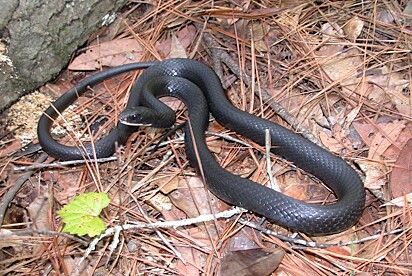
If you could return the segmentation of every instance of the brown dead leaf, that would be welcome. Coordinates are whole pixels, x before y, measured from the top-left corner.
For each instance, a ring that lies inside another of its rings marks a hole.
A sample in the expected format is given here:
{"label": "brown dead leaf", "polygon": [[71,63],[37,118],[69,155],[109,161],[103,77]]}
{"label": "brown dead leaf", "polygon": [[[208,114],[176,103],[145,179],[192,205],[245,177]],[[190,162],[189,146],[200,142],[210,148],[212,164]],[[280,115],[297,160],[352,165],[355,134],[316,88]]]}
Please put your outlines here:
{"label": "brown dead leaf", "polygon": [[400,154],[396,161],[392,170],[391,175],[390,188],[394,197],[400,197],[404,195],[412,192],[412,139],[410,139],[402,149]]}
{"label": "brown dead leaf", "polygon": [[336,139],[332,137],[328,137],[330,136],[326,133],[322,131],[319,132],[319,137],[323,145],[329,149],[331,151],[335,153],[340,153],[344,148],[344,146]]}
{"label": "brown dead leaf", "polygon": [[85,260],[79,265],[81,266],[77,268],[78,263],[79,264],[81,257],[79,256],[74,256],[76,257],[70,256],[65,256],[63,260],[64,260],[64,264],[63,264],[69,273],[69,274],[74,276],[81,275],[92,275],[95,271],[94,272],[94,267],[89,264],[89,260]]}
{"label": "brown dead leaf", "polygon": [[370,146],[372,140],[375,134],[376,128],[370,124],[355,122],[352,125],[358,133],[364,142],[369,146]]}
{"label": "brown dead leaf", "polygon": [[263,21],[254,21],[252,24],[252,32],[255,49],[262,52],[266,52],[269,50],[268,47],[267,42],[265,39],[270,29],[269,25]]}
{"label": "brown dead leaf", "polygon": [[387,171],[386,167],[383,163],[378,161],[374,162],[365,160],[359,160],[357,162],[360,167],[365,174],[365,178],[364,182],[365,188],[367,188],[374,191],[379,194],[377,194],[373,193],[380,198],[383,198],[381,192],[382,194],[381,187],[386,184],[386,177]]}
{"label": "brown dead leaf", "polygon": [[256,229],[248,228],[250,227],[245,227],[233,235],[230,239],[230,243],[229,245],[230,251],[240,251],[260,248],[259,244],[262,244],[262,237]]}
{"label": "brown dead leaf", "polygon": [[[195,39],[196,35],[196,29],[193,25],[189,25],[176,33],[176,36],[180,44],[186,52],[186,49],[192,44]],[[166,58],[170,56],[172,48],[172,43],[173,45],[172,39],[168,39],[161,42],[157,42],[155,47],[162,57]]]}
{"label": "brown dead leaf", "polygon": [[176,111],[177,110],[181,110],[185,108],[185,106],[183,102],[179,99],[175,97],[167,96],[166,97],[162,97],[161,100],[162,102],[172,109]]}
{"label": "brown dead leaf", "polygon": [[173,33],[172,38],[171,49],[168,58],[187,58],[186,48],[185,48],[177,37]]}
{"label": "brown dead leaf", "polygon": [[[52,213],[52,209],[54,200],[52,196],[47,192],[36,197],[34,201],[30,203],[30,204],[27,208],[31,218],[33,222],[34,228],[37,230],[53,230],[51,223],[51,219],[50,214]],[[41,244],[34,244],[33,250],[35,253],[33,254],[41,254],[44,250],[44,246]]]}
{"label": "brown dead leaf", "polygon": [[[174,206],[183,211],[188,217],[192,218],[196,217],[200,215],[210,214],[219,212],[219,200],[213,195],[207,191],[202,182],[200,178],[196,177],[189,177],[191,178],[179,180],[179,188],[168,195]],[[198,224],[199,228],[202,229],[203,234],[207,239],[206,230],[213,236],[217,236],[215,225],[214,227],[214,222],[207,222],[205,223]]]}
{"label": "brown dead leaf", "polygon": [[[283,12],[278,14],[279,18],[276,20],[282,24],[292,27],[296,27],[299,25],[301,14],[302,16],[302,10],[307,6],[308,2],[306,1],[296,1],[292,0],[294,1],[282,1],[282,7],[286,7],[288,8],[288,12]],[[285,2],[289,2],[290,3],[285,3]]]}
{"label": "brown dead leaf", "polygon": [[402,120],[396,120],[396,121],[380,124],[380,129],[378,133],[374,137],[371,142],[370,147],[368,154],[368,158],[375,159],[377,155],[382,156],[387,149],[394,143],[395,143],[403,129],[405,128],[405,122]]}
{"label": "brown dead leaf", "polygon": [[147,200],[147,203],[151,205],[154,208],[159,211],[166,210],[171,210],[172,206],[170,199],[170,198],[160,193],[158,193],[154,195],[154,196]]}
{"label": "brown dead leaf", "polygon": [[[173,192],[169,195],[172,201],[177,207],[183,211],[190,217],[194,217],[198,216],[202,214],[211,214],[210,206],[216,211],[214,212],[219,211],[219,207],[215,203],[219,201],[215,198],[211,201],[208,200],[209,196],[205,194],[207,192],[200,178],[196,177],[191,177],[188,179],[181,179],[178,190]],[[210,194],[212,197],[214,196]]]}
{"label": "brown dead leaf", "polygon": [[207,141],[207,145],[210,152],[217,154],[221,153],[223,144],[224,144],[223,140],[210,140],[212,141]]}
{"label": "brown dead leaf", "polygon": [[[3,251],[4,248],[7,248],[11,247],[14,249],[15,253],[20,252],[25,252],[27,255],[27,241],[23,240],[17,235],[11,235],[14,232],[7,229],[0,229],[0,235],[10,235],[6,238],[4,238],[0,239],[0,249]],[[7,254],[7,257],[10,258],[11,256]],[[0,275],[8,275],[6,274],[0,273],[2,274]],[[4,260],[2,257],[2,261]],[[4,271],[5,270],[1,271],[4,272]]]}
{"label": "brown dead leaf", "polygon": [[[2,158],[14,153],[15,153],[21,150],[22,149],[22,145],[21,140],[17,139],[13,140],[8,143],[7,142],[7,147],[6,147],[0,151],[0,158]],[[2,176],[0,176],[0,181],[2,178]]]}
{"label": "brown dead leaf", "polygon": [[328,247],[326,250],[330,252],[345,256],[351,256],[351,254],[345,247],[337,246],[330,246],[332,247]]}
{"label": "brown dead leaf", "polygon": [[36,199],[32,202],[30,204],[27,208],[32,219],[37,230],[52,230],[51,221],[48,215],[52,213],[51,212],[53,205],[53,198],[49,193],[45,193],[36,197]]}
{"label": "brown dead leaf", "polygon": [[343,30],[349,40],[350,39],[351,41],[355,41],[361,33],[364,26],[364,21],[359,18],[360,17],[355,16],[348,21],[343,28]]}
{"label": "brown dead leaf", "polygon": [[382,68],[382,73],[386,77],[383,83],[379,83],[379,86],[385,89],[385,93],[389,96],[392,102],[400,113],[408,116],[412,116],[412,108],[411,104],[410,97],[404,94],[404,89],[408,89],[410,82],[402,73],[398,72],[391,72],[392,68],[386,66]]}
{"label": "brown dead leaf", "polygon": [[100,44],[91,46],[89,48],[86,52],[81,54],[74,59],[67,69],[71,70],[95,70],[99,69],[104,66],[109,66],[111,67],[140,61],[142,54],[143,50],[139,42],[134,39],[130,38],[124,38],[126,39],[121,39],[104,42]]}
{"label": "brown dead leaf", "polygon": [[[356,49],[351,49],[348,51],[343,51],[343,45],[335,44],[331,45],[327,44],[314,52],[323,69],[332,81],[340,82],[342,88],[342,92],[348,96],[352,95],[354,91],[361,95],[365,96],[378,104],[384,104],[388,102],[388,97],[399,112],[408,116],[412,115],[412,110],[409,98],[402,91],[410,85],[406,77],[400,72],[392,72],[390,68],[385,66],[363,74],[359,74],[360,67],[363,62],[361,53]],[[325,37],[326,38],[336,41],[340,33],[337,25],[335,28],[329,28]]]}
{"label": "brown dead leaf", "polygon": [[406,195],[398,197],[382,205],[383,206],[394,206],[402,208],[409,205],[411,202],[412,204],[412,193]]}
{"label": "brown dead leaf", "polygon": [[306,184],[308,183],[303,183],[303,181],[299,181],[298,177],[294,174],[285,174],[284,178],[284,182],[285,188],[283,193],[288,196],[292,197],[299,200],[306,200],[308,197],[308,191],[309,185]]}
{"label": "brown dead leaf", "polygon": [[[178,273],[178,275],[200,275],[199,267],[204,267],[206,260],[206,254],[205,254],[194,247],[185,245],[179,246],[179,242],[175,247],[181,255],[186,262],[185,264],[178,258],[174,268]],[[182,236],[187,235],[188,239],[193,240],[199,245],[207,252],[211,250],[212,246],[210,243],[210,240],[207,234],[202,227],[188,227],[187,229],[179,228],[177,234]],[[187,217],[185,213],[174,207],[170,210],[166,210],[164,209],[161,211],[166,221],[174,221],[183,219]]]}
{"label": "brown dead leaf", "polygon": [[[396,158],[400,154],[400,150],[407,141],[412,138],[412,124],[404,120],[381,123],[375,125],[356,122],[353,123],[353,126],[361,137],[364,142],[370,147],[370,157],[377,153],[376,151],[379,150],[378,155],[380,154],[384,157],[390,159]],[[385,132],[381,132],[383,128]],[[383,143],[382,140],[386,140]]]}
{"label": "brown dead leaf", "polygon": [[282,260],[285,253],[282,249],[264,248],[259,249],[255,249],[239,251],[232,252],[222,258],[221,262],[221,266],[219,275],[223,276],[227,275],[246,276],[261,276],[270,275],[273,271],[277,269],[279,265]]}
{"label": "brown dead leaf", "polygon": [[56,201],[63,205],[68,203],[71,198],[78,193],[79,187],[75,184],[79,183],[79,174],[75,172],[69,172],[63,173],[63,172],[58,174],[58,179],[57,183],[60,188],[59,192],[55,192],[54,195]]}
{"label": "brown dead leaf", "polygon": [[[342,29],[340,25],[335,22],[333,23],[328,23],[330,22],[323,24],[322,27],[321,31],[323,36],[322,35],[323,40],[330,40],[334,41],[338,40],[339,37],[343,37],[344,34]],[[340,44],[338,48],[340,48],[343,46],[341,45]],[[334,49],[338,49],[336,48],[331,48]]]}
{"label": "brown dead leaf", "polygon": [[179,183],[181,180],[179,176],[175,175],[171,176],[173,177],[168,177],[167,179],[163,179],[155,180],[154,183],[155,184],[159,186],[161,192],[165,194],[168,194],[177,189],[178,189]]}
{"label": "brown dead leaf", "polygon": [[342,91],[347,95],[351,95],[353,90],[356,86],[356,78],[355,80],[356,69],[361,63],[362,65],[362,60],[360,56],[360,52],[356,49],[351,49],[347,51],[343,51],[343,45],[326,45],[315,52],[318,57],[319,62],[325,72],[329,77],[333,81],[338,81],[342,86]]}

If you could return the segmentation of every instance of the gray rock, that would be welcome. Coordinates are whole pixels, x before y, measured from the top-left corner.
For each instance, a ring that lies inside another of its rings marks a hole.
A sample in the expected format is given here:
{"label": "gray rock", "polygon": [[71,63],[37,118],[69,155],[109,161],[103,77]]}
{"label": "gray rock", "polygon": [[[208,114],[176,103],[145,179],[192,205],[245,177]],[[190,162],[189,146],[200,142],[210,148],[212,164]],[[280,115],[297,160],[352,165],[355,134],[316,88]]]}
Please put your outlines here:
{"label": "gray rock", "polygon": [[105,17],[112,16],[116,10],[125,4],[127,0],[79,0],[75,1],[59,0],[0,0],[0,106],[0,111],[25,93],[35,89],[55,77],[68,62],[72,53],[80,46],[84,44],[92,33],[103,25]]}

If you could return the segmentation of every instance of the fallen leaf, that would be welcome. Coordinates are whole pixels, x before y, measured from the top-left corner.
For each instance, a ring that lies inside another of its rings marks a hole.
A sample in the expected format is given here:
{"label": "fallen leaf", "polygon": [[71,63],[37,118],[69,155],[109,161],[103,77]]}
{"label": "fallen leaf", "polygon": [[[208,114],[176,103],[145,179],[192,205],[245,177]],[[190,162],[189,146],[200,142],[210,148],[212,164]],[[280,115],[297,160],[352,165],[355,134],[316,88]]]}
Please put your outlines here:
{"label": "fallen leaf", "polygon": [[13,232],[7,229],[0,229],[0,235],[10,235],[6,238],[4,239],[0,239],[0,249],[6,248],[9,247],[16,247],[14,246],[21,248],[17,251],[21,251],[19,250],[24,247],[24,241],[20,239],[21,240],[17,239],[20,237],[17,235],[11,235],[13,233]]}
{"label": "fallen leaf", "polygon": [[222,151],[222,149],[224,142],[223,140],[207,140],[207,144],[209,151],[216,154],[220,154]]}
{"label": "fallen leaf", "polygon": [[336,139],[332,137],[329,137],[329,135],[323,131],[320,131],[319,133],[319,137],[323,145],[329,149],[331,151],[335,153],[340,153],[344,148],[344,146]]}
{"label": "fallen leaf", "polygon": [[404,195],[412,192],[412,139],[409,139],[405,146],[403,147],[399,156],[396,161],[392,170],[391,175],[390,188],[394,197],[400,197]]}
{"label": "fallen leaf", "polygon": [[94,192],[88,192],[90,193],[81,194],[77,196],[60,210],[57,212],[61,217],[65,225],[62,230],[62,232],[68,232],[71,234],[76,234],[82,236],[87,234],[92,237],[98,235],[105,230],[105,225],[102,219],[98,217],[103,209],[110,204],[110,200],[107,194]]}
{"label": "fallen leaf", "polygon": [[165,180],[165,178],[158,179],[153,181],[153,183],[157,185],[162,193],[167,194],[168,194],[177,189],[178,189],[179,184],[180,180],[180,177],[176,175],[172,175],[174,176],[168,176]]}
{"label": "fallen leaf", "polygon": [[338,81],[342,86],[342,92],[349,96],[353,93],[352,89],[356,88],[358,81],[360,80],[356,81],[356,68],[363,62],[360,56],[360,52],[356,49],[351,49],[347,51],[343,51],[343,45],[326,45],[315,52],[318,57],[319,63],[332,81]]}
{"label": "fallen leaf", "polygon": [[186,48],[185,50],[185,48],[177,37],[176,35],[172,34],[172,40],[170,53],[168,57],[169,58],[187,58]]}
{"label": "fallen leaf", "polygon": [[[96,275],[94,269],[94,267],[90,265],[90,261],[86,259],[87,260],[84,260],[80,263],[81,256],[66,256],[62,259],[64,260],[64,264],[66,268],[70,275],[76,276],[79,275],[92,275],[92,274]],[[80,262],[79,268],[77,266]]]}
{"label": "fallen leaf", "polygon": [[169,96],[165,96],[167,97],[162,97],[161,100],[162,102],[172,109],[176,111],[179,110],[181,110],[185,108],[185,104],[179,99],[175,97]]}
{"label": "fallen leaf", "polygon": [[[185,51],[192,44],[195,39],[196,35],[196,28],[192,25],[186,26],[188,27],[183,28],[175,34],[181,45]],[[165,58],[169,56],[171,52],[173,46],[171,45],[173,44],[172,39],[168,39],[160,42],[156,42],[156,46],[155,47],[157,51],[159,51],[160,55]]]}
{"label": "fallen leaf", "polygon": [[376,130],[376,128],[370,124],[355,122],[353,122],[353,126],[360,136],[365,143],[365,144],[369,146],[375,134],[374,133]]}
{"label": "fallen leaf", "polygon": [[364,21],[362,21],[359,17],[355,16],[348,21],[343,28],[343,30],[349,40],[350,39],[351,41],[355,41],[361,33],[364,26]]}
{"label": "fallen leaf", "polygon": [[387,175],[386,167],[385,165],[377,160],[375,162],[371,161],[363,160],[356,161],[360,167],[365,174],[365,178],[364,182],[365,188],[367,188],[373,191],[375,195],[379,197],[380,198],[382,198],[382,194],[381,187],[385,185],[386,183],[386,173]]}
{"label": "fallen leaf", "polygon": [[393,205],[402,208],[410,203],[412,203],[412,193],[408,194],[407,195],[398,197],[382,205],[383,206],[388,206]]}
{"label": "fallen leaf", "polygon": [[[194,240],[196,244],[202,247],[205,251],[199,251],[196,247],[188,246],[185,244],[179,245],[179,243],[175,245],[176,250],[181,254],[182,258],[187,262],[183,263],[179,257],[174,265],[174,269],[176,270],[178,275],[200,275],[199,267],[204,267],[208,255],[203,252],[211,252],[212,248],[211,241],[218,237],[214,236],[210,238],[203,228],[190,226],[185,228],[180,228],[176,230],[176,235],[185,237],[186,234],[188,240]],[[165,221],[175,221],[187,218],[187,215],[182,211],[175,207],[170,210],[166,210],[164,209],[160,212],[163,214]]]}
{"label": "fallen leaf", "polygon": [[376,155],[383,156],[384,152],[397,140],[401,132],[405,127],[405,122],[401,120],[395,120],[397,121],[389,122],[384,124],[380,124],[380,130],[371,141],[370,148],[367,156],[371,159],[375,159]]}
{"label": "fallen leaf", "polygon": [[36,197],[36,199],[30,203],[30,204],[27,208],[30,215],[32,219],[37,230],[53,230],[51,225],[51,221],[49,217],[53,204],[53,197],[51,197],[49,193],[45,193]]}
{"label": "fallen leaf", "polygon": [[405,94],[404,91],[406,89],[410,86],[410,81],[406,78],[404,74],[400,72],[392,72],[393,68],[389,66],[383,66],[381,72],[380,78],[372,76],[369,77],[371,83],[376,83],[376,89],[380,90],[383,95],[385,95],[381,98],[387,99],[384,96],[389,96],[389,97],[396,108],[399,112],[407,116],[412,115],[412,107],[410,101],[410,97]]}
{"label": "fallen leaf", "polygon": [[347,256],[351,256],[351,254],[345,247],[337,246],[331,246],[326,249],[327,251],[335,253],[340,255]]}
{"label": "fallen leaf", "polygon": [[147,203],[151,205],[154,208],[159,211],[166,210],[171,210],[172,206],[172,204],[169,197],[166,196],[160,193],[158,193],[154,195],[154,196],[147,200]]}
{"label": "fallen leaf", "polygon": [[234,234],[230,239],[230,241],[229,245],[230,251],[241,251],[255,249],[261,248],[257,242],[262,243],[262,237],[256,229],[253,229],[249,227],[244,227],[239,231]]}
{"label": "fallen leaf", "polygon": [[[329,22],[324,24],[323,23],[321,30],[323,40],[334,40],[334,41],[338,40],[339,37],[343,37],[344,34],[342,28],[336,22],[330,23]],[[339,45],[339,48],[343,47],[341,46],[343,45]],[[333,48],[330,49],[334,49],[334,46]]]}
{"label": "fallen leaf", "polygon": [[283,185],[285,186],[283,193],[286,195],[299,200],[306,200],[311,196],[308,191],[310,186],[306,183],[297,177],[297,175],[293,173],[286,173],[284,176],[284,181]]}
{"label": "fallen leaf", "polygon": [[125,39],[121,39],[104,42],[100,44],[91,46],[89,48],[86,52],[81,54],[74,59],[71,63],[68,68],[70,70],[95,70],[99,69],[103,66],[109,66],[111,67],[140,61],[142,54],[143,50],[139,42],[134,39],[129,38]]}
{"label": "fallen leaf", "polygon": [[62,205],[67,204],[70,198],[74,195],[79,192],[79,180],[81,172],[77,171],[73,171],[63,172],[57,170],[50,173],[46,173],[44,176],[46,180],[49,179],[49,181],[57,181],[59,188],[59,192],[54,194],[56,201]]}
{"label": "fallen leaf", "polygon": [[[53,230],[52,221],[50,216],[53,205],[54,200],[53,196],[46,192],[37,196],[30,204],[27,209],[33,222],[33,225],[36,230],[46,230],[44,231]],[[44,250],[44,246],[40,244],[33,244],[33,250],[34,254],[41,254]]]}
{"label": "fallen leaf", "polygon": [[[412,123],[405,121],[400,121],[400,123],[405,125],[399,135],[397,135],[397,139],[395,144],[391,144],[382,154],[382,156],[388,159],[393,159],[398,157],[402,148],[404,144],[406,144],[409,139],[412,139]],[[383,128],[389,122],[374,124],[369,124],[354,122],[353,126],[364,142],[370,147],[374,139],[379,133],[381,128]]]}
{"label": "fallen leaf", "polygon": [[[188,179],[181,179],[178,190],[173,192],[169,195],[174,205],[186,213],[190,217],[196,217],[205,214],[209,214],[220,211],[219,210],[217,202],[219,201],[211,194],[207,195],[205,194],[208,192],[205,188],[200,178],[196,177],[191,177]],[[213,212],[210,209],[211,206],[214,210]]]}
{"label": "fallen leaf", "polygon": [[[287,8],[287,12],[281,12],[276,15],[280,17],[277,20],[277,22],[290,27],[295,28],[298,26],[301,18],[303,9],[308,5],[308,1],[300,1],[293,0],[289,1],[281,1],[281,6]],[[288,2],[290,3],[285,3]]]}
{"label": "fallen leaf", "polygon": [[266,52],[269,50],[268,47],[266,39],[270,28],[268,24],[262,21],[254,21],[252,24],[252,32],[255,49],[262,52]]}
{"label": "fallen leaf", "polygon": [[221,266],[219,275],[223,276],[227,275],[246,276],[261,276],[270,275],[273,271],[277,269],[284,256],[285,252],[281,249],[265,248],[255,249],[239,251],[232,252],[222,258],[221,262]]}
{"label": "fallen leaf", "polygon": [[[22,150],[22,144],[20,139],[14,139],[16,140],[11,140],[11,141],[7,143],[7,147],[6,147],[0,151],[0,158],[3,158],[8,156],[11,154],[16,153]],[[1,180],[3,175],[0,175],[0,180]]]}

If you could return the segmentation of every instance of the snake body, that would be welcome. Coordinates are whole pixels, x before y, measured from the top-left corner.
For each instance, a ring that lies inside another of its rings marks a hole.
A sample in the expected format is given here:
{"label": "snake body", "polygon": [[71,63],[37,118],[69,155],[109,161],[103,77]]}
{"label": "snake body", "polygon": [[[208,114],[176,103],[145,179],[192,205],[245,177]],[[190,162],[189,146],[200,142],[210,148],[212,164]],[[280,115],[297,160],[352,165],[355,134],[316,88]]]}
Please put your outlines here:
{"label": "snake body", "polygon": [[[101,72],[81,82],[56,101],[39,120],[38,133],[40,144],[47,153],[62,160],[80,159],[84,156],[91,157],[104,157],[114,154],[115,143],[123,144],[137,128],[121,123],[104,138],[94,144],[95,156],[91,146],[80,148],[61,145],[51,137],[50,130],[53,121],[60,113],[77,99],[89,86],[94,85],[109,77],[131,70],[140,69],[148,67],[134,83],[126,108],[120,117],[123,119],[133,113],[133,109],[143,105],[150,109],[158,96],[171,95],[181,99],[187,104],[189,112],[189,127],[186,128],[185,143],[187,155],[193,167],[204,177],[208,189],[219,198],[233,205],[239,206],[264,216],[290,229],[311,234],[330,234],[342,231],[353,225],[362,214],[365,201],[365,193],[363,184],[358,175],[345,161],[297,134],[274,123],[240,110],[231,104],[224,92],[219,79],[213,71],[203,63],[188,59],[172,59],[154,63],[136,63],[113,68]],[[220,166],[209,151],[205,142],[204,132],[207,127],[208,115],[208,108],[219,123],[261,145],[265,145],[265,130],[269,129],[272,146],[272,152],[293,163],[300,168],[315,176],[330,188],[338,198],[336,202],[324,205],[310,204],[297,200],[257,183],[230,173]]]}

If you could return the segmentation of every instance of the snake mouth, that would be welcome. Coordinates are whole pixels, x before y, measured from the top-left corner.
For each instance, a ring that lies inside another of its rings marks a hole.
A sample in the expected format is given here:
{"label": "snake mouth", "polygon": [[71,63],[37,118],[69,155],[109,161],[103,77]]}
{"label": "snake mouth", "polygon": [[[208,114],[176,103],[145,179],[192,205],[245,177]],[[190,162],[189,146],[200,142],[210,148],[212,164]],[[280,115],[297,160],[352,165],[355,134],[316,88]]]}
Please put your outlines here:
{"label": "snake mouth", "polygon": [[124,125],[135,127],[147,126],[148,127],[152,126],[152,124],[150,123],[140,123],[130,122],[126,120],[119,120],[120,123]]}

